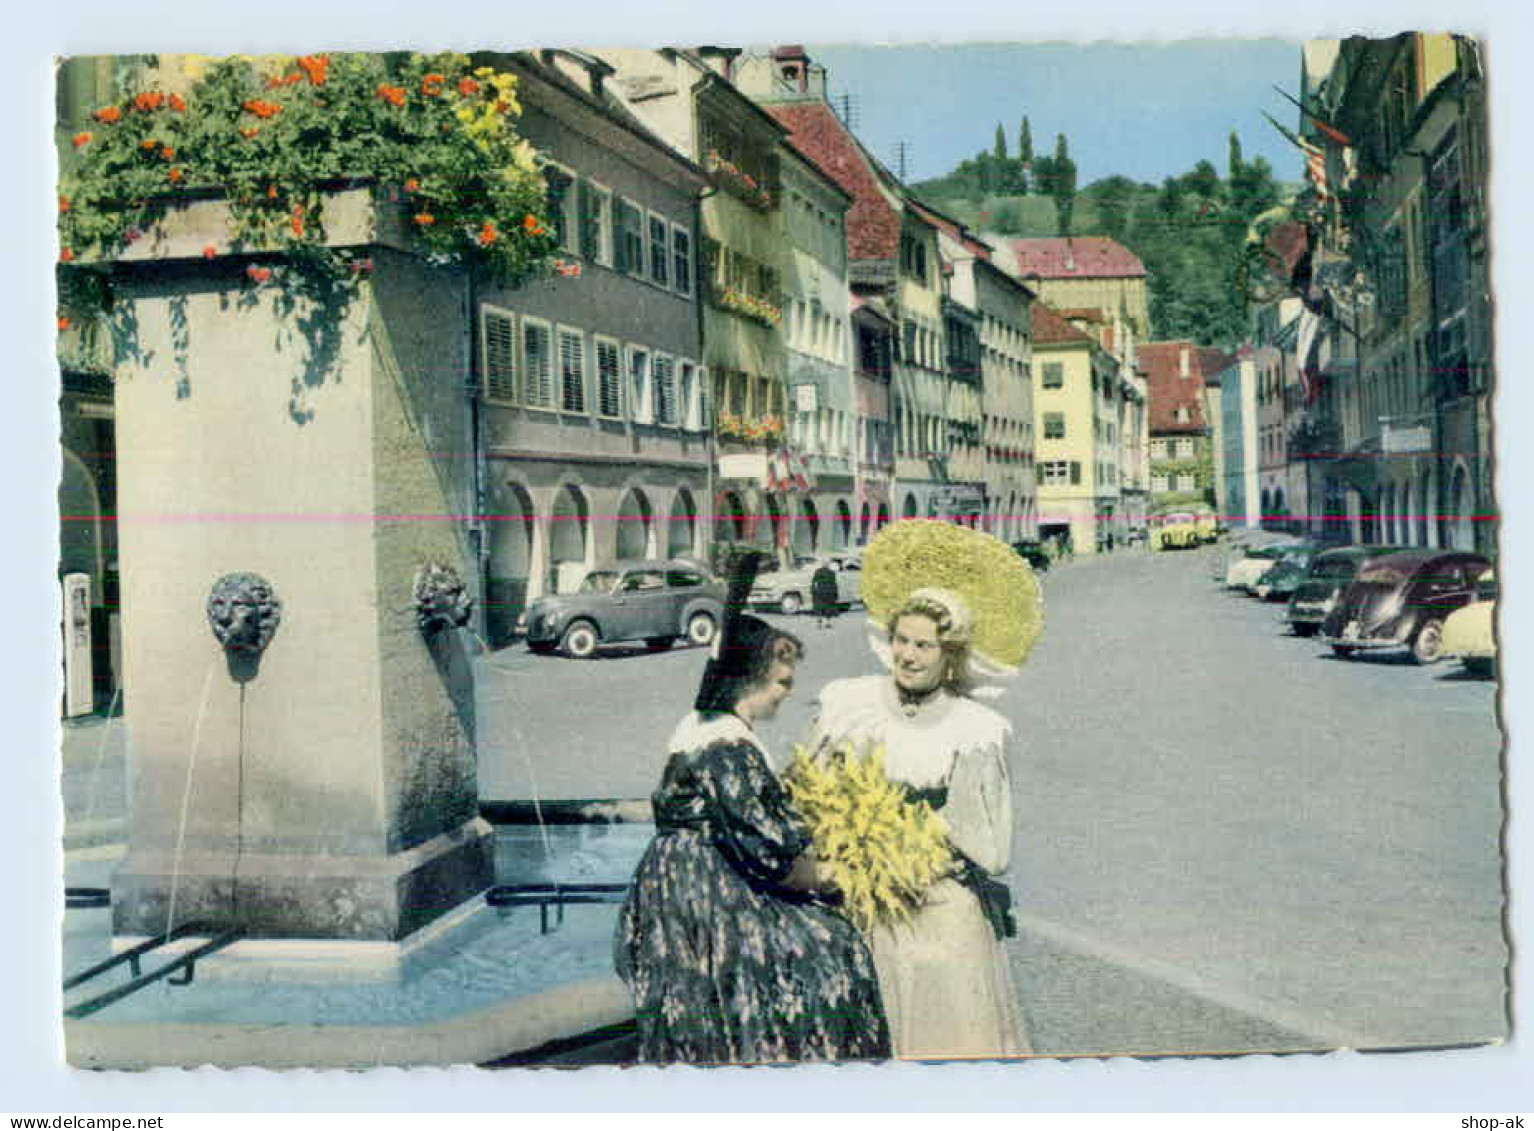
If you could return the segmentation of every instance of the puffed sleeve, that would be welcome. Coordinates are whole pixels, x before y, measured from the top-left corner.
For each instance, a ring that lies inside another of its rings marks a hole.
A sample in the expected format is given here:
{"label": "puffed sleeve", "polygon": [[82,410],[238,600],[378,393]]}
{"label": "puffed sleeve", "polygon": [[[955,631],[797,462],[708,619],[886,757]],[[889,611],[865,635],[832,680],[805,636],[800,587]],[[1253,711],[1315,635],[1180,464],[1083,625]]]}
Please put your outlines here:
{"label": "puffed sleeve", "polygon": [[812,839],[801,819],[793,809],[786,790],[755,745],[744,742],[718,742],[706,750],[694,769],[699,783],[709,801],[714,844],[743,876],[756,882],[777,883],[787,877],[795,860],[809,849]]}
{"label": "puffed sleeve", "polygon": [[961,750],[956,757],[949,783],[948,800],[941,813],[950,828],[950,838],[956,847],[979,867],[992,874],[1000,874],[1008,868],[1013,834],[1012,799],[1008,761],[1010,735],[1002,729],[993,742]]}

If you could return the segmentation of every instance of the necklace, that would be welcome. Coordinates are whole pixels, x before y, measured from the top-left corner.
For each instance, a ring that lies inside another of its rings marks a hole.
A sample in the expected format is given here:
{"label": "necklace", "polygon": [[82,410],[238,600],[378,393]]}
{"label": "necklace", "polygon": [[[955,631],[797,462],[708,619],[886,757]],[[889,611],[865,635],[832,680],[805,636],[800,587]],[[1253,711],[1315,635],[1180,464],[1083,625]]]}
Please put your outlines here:
{"label": "necklace", "polygon": [[918,693],[907,692],[897,686],[897,694],[901,711],[908,718],[914,718],[922,707],[935,696],[937,688]]}

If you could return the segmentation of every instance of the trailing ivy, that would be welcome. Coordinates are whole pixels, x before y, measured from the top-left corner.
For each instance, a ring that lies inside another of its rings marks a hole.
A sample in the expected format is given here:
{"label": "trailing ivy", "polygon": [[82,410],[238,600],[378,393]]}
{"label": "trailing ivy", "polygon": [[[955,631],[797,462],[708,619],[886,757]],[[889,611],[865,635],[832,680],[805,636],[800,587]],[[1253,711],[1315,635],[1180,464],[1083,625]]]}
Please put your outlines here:
{"label": "trailing ivy", "polygon": [[231,225],[227,240],[206,246],[204,256],[274,252],[283,256],[277,267],[253,262],[247,269],[247,282],[329,294],[349,288],[372,265],[350,252],[326,247],[324,201],[336,187],[369,186],[382,203],[398,203],[428,260],[467,266],[510,286],[556,268],[557,236],[549,220],[541,158],[513,127],[519,112],[515,78],[454,54],[403,57],[350,53],[252,60],[237,56],[212,62],[184,96],[153,89],[133,91],[94,112],[89,127],[71,139],[81,159],[59,188],[61,329],[70,314],[87,315],[110,305],[109,277],[99,267],[143,236],[170,208],[192,199],[222,196],[229,205]]}

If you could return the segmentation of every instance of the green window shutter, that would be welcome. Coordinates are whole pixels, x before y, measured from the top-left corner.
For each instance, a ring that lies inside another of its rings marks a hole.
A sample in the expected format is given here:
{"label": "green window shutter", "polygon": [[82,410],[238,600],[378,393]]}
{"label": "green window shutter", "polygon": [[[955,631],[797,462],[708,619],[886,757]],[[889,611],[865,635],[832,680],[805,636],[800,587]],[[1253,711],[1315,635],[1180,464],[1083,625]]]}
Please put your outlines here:
{"label": "green window shutter", "polygon": [[1081,481],[1081,463],[1078,461],[1070,461],[1070,481],[1071,485],[1080,485]]}

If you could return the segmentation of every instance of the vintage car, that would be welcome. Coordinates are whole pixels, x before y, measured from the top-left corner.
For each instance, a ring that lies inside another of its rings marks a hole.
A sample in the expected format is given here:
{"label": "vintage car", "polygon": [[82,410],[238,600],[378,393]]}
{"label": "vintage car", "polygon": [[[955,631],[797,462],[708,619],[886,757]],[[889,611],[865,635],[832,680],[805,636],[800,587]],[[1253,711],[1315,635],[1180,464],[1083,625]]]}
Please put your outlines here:
{"label": "vintage car", "polygon": [[695,645],[710,645],[722,617],[725,586],[694,561],[675,560],[622,562],[591,570],[574,593],[543,596],[530,603],[523,617],[529,650],[542,654],[558,649],[575,658],[589,658],[600,645],[642,639],[651,650],[662,651],[682,636]]}
{"label": "vintage car", "polygon": [[1405,547],[1374,545],[1349,545],[1325,550],[1314,557],[1305,576],[1294,589],[1284,616],[1294,635],[1305,637],[1314,636],[1336,604],[1342,591],[1353,581],[1363,564],[1375,558],[1401,552]]}
{"label": "vintage car", "polygon": [[1269,571],[1297,547],[1293,544],[1277,543],[1249,549],[1231,562],[1227,569],[1225,580],[1226,587],[1250,593]]}
{"label": "vintage car", "polygon": [[828,564],[836,575],[839,605],[846,607],[858,602],[861,576],[861,559],[856,553],[844,552],[812,557],[796,557],[793,567],[785,570],[773,563],[763,564],[748,598],[748,604],[754,607],[776,608],[785,614],[792,615],[812,606],[812,577],[822,563]]}
{"label": "vintage car", "polygon": [[1042,542],[1033,540],[1025,540],[1012,543],[1012,548],[1018,555],[1024,559],[1035,572],[1040,573],[1047,572],[1051,564],[1050,554]]}
{"label": "vintage car", "polygon": [[1252,592],[1261,599],[1271,601],[1288,600],[1298,586],[1308,574],[1311,564],[1321,551],[1321,547],[1306,543],[1288,548],[1275,564],[1267,570],[1252,588]]}
{"label": "vintage car", "polygon": [[1490,565],[1486,557],[1465,551],[1409,550],[1368,561],[1344,591],[1323,624],[1322,632],[1336,655],[1347,659],[1361,649],[1406,647],[1419,664],[1433,663],[1441,657],[1443,624],[1449,615],[1475,599],[1477,581]]}
{"label": "vintage car", "polygon": [[1488,569],[1477,578],[1475,600],[1449,615],[1444,622],[1442,637],[1442,654],[1447,657],[1458,658],[1466,669],[1474,674],[1489,677],[1496,673],[1497,647],[1494,631],[1494,616],[1498,590],[1493,569]]}
{"label": "vintage car", "polygon": [[1191,512],[1172,512],[1152,518],[1151,549],[1162,550],[1195,548],[1204,541],[1204,534],[1201,529],[1199,516]]}

